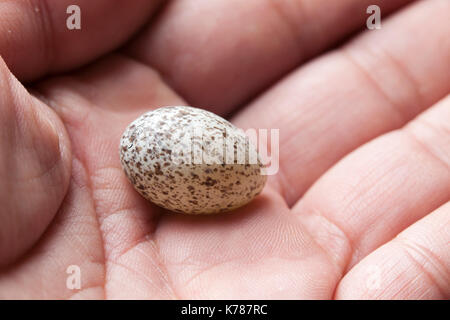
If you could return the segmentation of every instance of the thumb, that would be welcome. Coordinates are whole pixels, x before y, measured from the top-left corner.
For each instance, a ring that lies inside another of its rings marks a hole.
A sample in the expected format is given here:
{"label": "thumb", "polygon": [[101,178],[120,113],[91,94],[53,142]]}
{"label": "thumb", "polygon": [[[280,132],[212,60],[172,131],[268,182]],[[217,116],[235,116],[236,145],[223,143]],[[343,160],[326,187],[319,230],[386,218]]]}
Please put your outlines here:
{"label": "thumb", "polygon": [[52,110],[30,94],[11,73],[0,56],[0,266],[11,263],[35,243],[42,234],[56,213],[65,195],[69,183],[71,163],[70,144],[66,131],[61,121]]}

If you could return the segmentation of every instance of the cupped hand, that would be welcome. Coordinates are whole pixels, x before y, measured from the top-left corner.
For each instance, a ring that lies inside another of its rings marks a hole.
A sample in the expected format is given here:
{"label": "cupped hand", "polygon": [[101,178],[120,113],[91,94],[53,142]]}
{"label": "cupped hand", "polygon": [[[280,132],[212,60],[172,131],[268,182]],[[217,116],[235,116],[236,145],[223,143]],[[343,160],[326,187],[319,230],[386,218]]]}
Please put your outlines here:
{"label": "cupped hand", "polygon": [[[316,299],[347,298],[450,298],[450,283],[450,49],[449,1],[445,0],[309,1],[239,0],[115,1],[33,1],[2,1],[0,9],[0,56],[0,228],[0,298],[197,298]],[[262,194],[248,205],[232,213],[210,216],[190,216],[171,214],[145,201],[135,192],[120,168],[118,149],[120,136],[128,123],[149,109],[167,105],[190,105],[215,111],[243,128],[280,129],[280,169],[268,182]],[[381,6],[382,29],[366,30],[367,6],[374,4]],[[66,29],[67,5],[75,3],[81,7],[81,30]],[[80,271],[81,288],[67,286],[73,265]]]}

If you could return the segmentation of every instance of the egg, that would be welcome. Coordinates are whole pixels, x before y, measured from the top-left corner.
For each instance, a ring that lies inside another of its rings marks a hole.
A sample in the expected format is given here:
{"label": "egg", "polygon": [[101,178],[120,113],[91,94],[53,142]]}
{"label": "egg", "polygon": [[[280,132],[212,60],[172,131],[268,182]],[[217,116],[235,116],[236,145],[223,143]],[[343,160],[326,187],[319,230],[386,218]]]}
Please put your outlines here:
{"label": "egg", "polygon": [[222,118],[208,111],[192,107],[182,106],[157,108],[140,116],[127,127],[120,140],[120,160],[125,173],[134,188],[146,199],[159,206],[178,213],[195,214],[210,214],[234,210],[248,203],[262,191],[267,179],[261,159],[254,146],[244,132]]}

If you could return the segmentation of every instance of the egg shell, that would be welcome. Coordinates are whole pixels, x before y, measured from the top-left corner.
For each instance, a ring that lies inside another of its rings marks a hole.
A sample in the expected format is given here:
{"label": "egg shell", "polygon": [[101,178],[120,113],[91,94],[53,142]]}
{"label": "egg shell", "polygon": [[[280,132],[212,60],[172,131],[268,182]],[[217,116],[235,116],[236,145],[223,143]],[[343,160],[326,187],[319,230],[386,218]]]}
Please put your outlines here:
{"label": "egg shell", "polygon": [[120,141],[120,160],[126,175],[137,191],[146,199],[162,207],[175,212],[191,214],[209,214],[233,210],[246,204],[262,191],[267,179],[259,155],[243,131],[222,118],[208,111],[191,107],[178,106],[174,107],[164,107],[145,113],[127,127]]}

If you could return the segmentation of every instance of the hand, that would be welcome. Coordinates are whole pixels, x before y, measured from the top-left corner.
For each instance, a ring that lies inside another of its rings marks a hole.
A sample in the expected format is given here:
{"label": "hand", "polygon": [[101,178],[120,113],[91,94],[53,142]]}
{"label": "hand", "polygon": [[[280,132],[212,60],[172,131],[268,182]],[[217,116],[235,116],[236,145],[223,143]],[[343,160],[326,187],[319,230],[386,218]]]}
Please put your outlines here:
{"label": "hand", "polygon": [[[66,30],[66,7],[76,1],[51,0],[28,2],[11,1],[1,2],[0,53],[6,63],[0,66],[0,265],[0,298],[294,298],[319,299],[342,298],[450,298],[450,97],[450,44],[447,0],[309,1],[234,0],[120,1],[77,1],[81,9],[81,30]],[[127,124],[145,111],[164,105],[189,105],[206,108],[224,116],[234,115],[230,120],[242,128],[280,128],[280,172],[270,178],[263,193],[250,204],[230,214],[202,217],[168,214],[142,199],[133,189],[120,168],[118,153],[119,139]],[[367,6],[376,2],[382,9],[382,30],[368,31],[365,26]],[[66,288],[67,268],[73,264],[81,269],[81,290]],[[352,41],[343,40],[358,31]]]}

